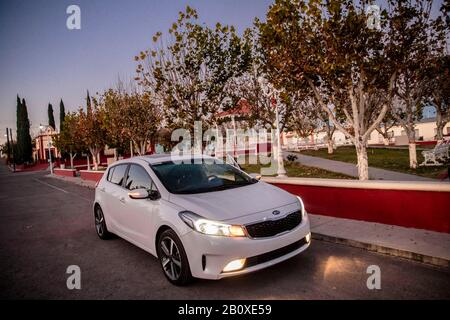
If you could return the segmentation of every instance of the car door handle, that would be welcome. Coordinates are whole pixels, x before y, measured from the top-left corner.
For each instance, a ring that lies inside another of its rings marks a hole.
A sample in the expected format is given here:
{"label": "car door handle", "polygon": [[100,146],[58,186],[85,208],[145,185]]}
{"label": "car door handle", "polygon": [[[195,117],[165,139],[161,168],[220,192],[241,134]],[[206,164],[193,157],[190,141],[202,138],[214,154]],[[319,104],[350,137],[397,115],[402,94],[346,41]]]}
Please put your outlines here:
{"label": "car door handle", "polygon": [[120,202],[125,203],[125,199],[126,198],[122,197],[118,200],[120,200]]}

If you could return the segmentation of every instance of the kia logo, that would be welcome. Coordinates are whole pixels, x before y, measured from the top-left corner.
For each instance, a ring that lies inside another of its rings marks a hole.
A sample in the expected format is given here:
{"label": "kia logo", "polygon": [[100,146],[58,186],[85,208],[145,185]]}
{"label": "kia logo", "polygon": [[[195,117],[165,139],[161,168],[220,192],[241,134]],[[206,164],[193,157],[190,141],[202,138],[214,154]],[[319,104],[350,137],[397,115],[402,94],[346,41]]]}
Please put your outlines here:
{"label": "kia logo", "polygon": [[280,211],[276,210],[271,213],[274,215],[279,215],[280,213]]}

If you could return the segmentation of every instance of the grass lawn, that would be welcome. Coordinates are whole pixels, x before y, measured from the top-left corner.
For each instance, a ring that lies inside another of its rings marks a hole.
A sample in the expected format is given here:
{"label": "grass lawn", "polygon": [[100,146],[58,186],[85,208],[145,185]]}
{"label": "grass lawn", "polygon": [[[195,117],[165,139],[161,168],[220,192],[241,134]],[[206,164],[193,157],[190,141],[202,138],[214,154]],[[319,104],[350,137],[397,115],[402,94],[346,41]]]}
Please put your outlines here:
{"label": "grass lawn", "polygon": [[[285,168],[289,177],[317,178],[338,179],[355,179],[354,177],[348,176],[343,174],[331,172],[326,170],[305,166],[298,163],[290,163],[286,161],[285,164]],[[259,175],[262,166],[259,164],[248,164],[242,165],[241,163],[241,168],[248,173],[258,173]],[[269,165],[265,166],[263,167],[269,167]]]}
{"label": "grass lawn", "polygon": [[[447,166],[427,167],[425,166],[414,169],[409,168],[409,153],[408,149],[368,148],[368,156],[369,166],[379,168],[406,173],[432,178],[438,178],[440,174],[441,174],[447,170]],[[339,161],[350,163],[357,163],[356,152],[354,147],[350,146],[343,146],[337,148],[334,153],[330,155],[327,153],[327,149],[301,151],[300,154],[314,156]],[[421,151],[417,151],[418,162],[420,163],[424,160]]]}

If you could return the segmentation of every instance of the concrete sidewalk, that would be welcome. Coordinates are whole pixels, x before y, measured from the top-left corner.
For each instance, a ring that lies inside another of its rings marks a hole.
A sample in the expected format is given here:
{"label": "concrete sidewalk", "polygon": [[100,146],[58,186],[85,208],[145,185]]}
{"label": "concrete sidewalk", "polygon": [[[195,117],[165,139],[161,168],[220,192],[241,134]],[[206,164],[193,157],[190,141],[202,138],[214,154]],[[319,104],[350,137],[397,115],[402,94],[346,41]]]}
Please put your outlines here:
{"label": "concrete sidewalk", "polygon": [[[285,158],[288,154],[292,154],[298,156],[296,161],[306,166],[314,167],[324,169],[330,171],[344,174],[355,177],[358,177],[358,174],[356,164],[349,163],[310,156],[305,155],[295,152],[284,152]],[[369,175],[370,179],[381,180],[408,181],[439,181],[437,180],[425,177],[397,172],[376,168],[371,167],[369,170]]]}
{"label": "concrete sidewalk", "polygon": [[311,230],[313,234],[313,238],[321,240],[353,246],[381,253],[410,259],[429,264],[448,268],[450,265],[450,234],[383,224],[310,214]]}

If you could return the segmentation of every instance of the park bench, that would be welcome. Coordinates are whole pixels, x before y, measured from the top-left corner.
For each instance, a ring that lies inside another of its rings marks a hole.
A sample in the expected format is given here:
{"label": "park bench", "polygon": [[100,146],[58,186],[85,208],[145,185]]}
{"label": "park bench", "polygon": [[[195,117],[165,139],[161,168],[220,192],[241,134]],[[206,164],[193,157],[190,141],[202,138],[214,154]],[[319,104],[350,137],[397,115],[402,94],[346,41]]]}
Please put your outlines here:
{"label": "park bench", "polygon": [[449,156],[449,154],[450,140],[444,140],[436,145],[434,149],[430,150],[422,151],[422,154],[424,158],[424,161],[419,165],[422,166],[438,166],[443,164],[448,160]]}
{"label": "park bench", "polygon": [[327,146],[326,144],[322,143],[315,143],[317,144],[309,143],[300,143],[294,144],[296,143],[292,143],[288,145],[287,149],[293,151],[313,150],[318,150],[321,148],[326,148]]}

